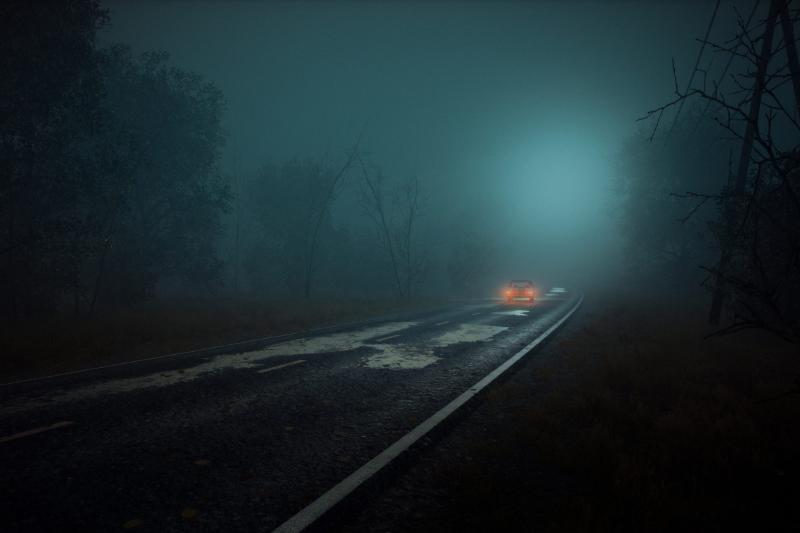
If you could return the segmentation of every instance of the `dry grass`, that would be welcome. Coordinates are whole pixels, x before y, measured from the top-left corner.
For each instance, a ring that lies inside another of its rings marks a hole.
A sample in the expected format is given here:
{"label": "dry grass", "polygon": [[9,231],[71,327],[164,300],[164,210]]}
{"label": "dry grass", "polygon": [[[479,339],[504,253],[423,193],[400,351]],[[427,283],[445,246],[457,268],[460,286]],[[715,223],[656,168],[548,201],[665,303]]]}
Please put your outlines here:
{"label": "dry grass", "polygon": [[525,370],[513,381],[489,398],[489,409],[496,414],[511,412],[493,432],[502,436],[495,442],[481,442],[468,451],[469,460],[446,468],[440,481],[452,496],[442,520],[449,530],[531,530],[572,531],[667,531],[684,530],[719,531],[735,529],[772,530],[798,524],[800,493],[800,398],[794,381],[800,373],[799,348],[756,333],[703,341],[702,317],[686,314],[687,307],[661,300],[660,307],[630,298],[627,303],[598,308],[598,299],[586,303],[596,310],[582,320],[580,330],[561,341],[543,367]]}
{"label": "dry grass", "polygon": [[438,302],[424,301],[400,303],[391,299],[375,300],[357,299],[269,301],[245,301],[229,299],[197,299],[167,302],[154,302],[137,308],[105,313],[92,320],[62,319],[22,326],[3,332],[0,362],[0,381],[6,381],[199,348],[314,328],[408,310],[434,307]]}

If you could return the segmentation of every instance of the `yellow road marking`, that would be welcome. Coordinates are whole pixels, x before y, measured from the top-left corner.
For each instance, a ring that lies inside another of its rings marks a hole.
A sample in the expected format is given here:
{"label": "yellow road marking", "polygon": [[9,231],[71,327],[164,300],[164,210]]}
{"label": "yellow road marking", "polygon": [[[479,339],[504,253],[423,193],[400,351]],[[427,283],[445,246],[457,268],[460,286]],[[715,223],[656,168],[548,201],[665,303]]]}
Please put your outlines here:
{"label": "yellow road marking", "polygon": [[68,426],[75,423],[71,421],[61,421],[48,426],[33,429],[25,431],[12,435],[5,437],[0,438],[0,443],[3,443],[23,438],[44,432],[51,430],[60,428]]}
{"label": "yellow road marking", "polygon": [[283,368],[303,363],[306,361],[304,360],[298,360],[290,362],[284,364],[278,365],[257,371],[260,373],[266,373]]}

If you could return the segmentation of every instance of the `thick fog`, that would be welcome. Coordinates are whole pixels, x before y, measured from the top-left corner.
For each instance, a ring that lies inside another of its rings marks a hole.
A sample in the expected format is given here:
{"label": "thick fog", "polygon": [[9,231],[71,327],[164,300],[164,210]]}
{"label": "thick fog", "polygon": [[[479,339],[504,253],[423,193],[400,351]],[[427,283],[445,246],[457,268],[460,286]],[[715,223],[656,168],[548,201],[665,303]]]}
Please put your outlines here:
{"label": "thick fog", "polygon": [[[429,2],[84,1],[44,18],[20,7],[11,12],[7,88],[12,96],[5,145],[13,178],[4,196],[8,277],[7,307],[11,317],[71,308],[75,316],[170,296],[237,296],[266,300],[296,297],[490,297],[511,279],[530,279],[542,285],[580,287],[647,277],[697,288],[726,245],[719,229],[721,193],[739,151],[743,120],[730,110],[745,107],[757,51],[752,40],[735,40],[741,26],[759,32],[766,14],[750,2]],[[773,60],[765,109],[781,117],[763,121],[764,135],[783,140],[795,132],[786,75]],[[760,138],[757,153],[764,164],[776,161]]]}
{"label": "thick fog", "polygon": [[[622,258],[616,232],[614,185],[616,157],[625,138],[637,132],[636,119],[673,96],[673,57],[680,76],[688,76],[714,3],[623,2],[408,3],[111,2],[111,26],[100,35],[104,41],[129,43],[135,51],[166,50],[171,61],[217,84],[226,98],[224,168],[250,175],[267,163],[309,157],[342,158],[363,131],[360,149],[391,178],[419,177],[426,203],[421,221],[431,257],[441,257],[450,242],[465,237],[489,240],[496,260],[491,275],[500,283],[510,277],[534,278],[553,283],[584,282],[615,270]],[[368,223],[358,206],[358,174],[347,177],[334,206],[334,225],[354,229]],[[446,282],[436,267],[428,277]]]}
{"label": "thick fog", "polygon": [[[228,104],[223,123],[228,136],[224,167],[249,175],[268,162],[319,156],[342,157],[363,131],[362,150],[391,177],[419,176],[427,203],[422,222],[433,257],[458,238],[489,239],[496,261],[492,274],[499,282],[508,277],[534,278],[555,283],[577,283],[615,269],[622,260],[613,217],[615,158],[624,139],[636,130],[635,119],[673,95],[672,58],[687,76],[713,4],[631,2],[404,3],[110,2],[112,25],[102,33],[103,40],[129,43],[135,51],[166,50],[175,64],[199,73],[222,89]],[[334,224],[355,227],[366,222],[357,205],[358,176],[348,177],[334,207]]]}
{"label": "thick fog", "polygon": [[0,5],[0,455],[2,531],[302,531],[512,531],[637,530],[783,530],[798,519],[800,358],[800,0],[294,0],[1,0]]}

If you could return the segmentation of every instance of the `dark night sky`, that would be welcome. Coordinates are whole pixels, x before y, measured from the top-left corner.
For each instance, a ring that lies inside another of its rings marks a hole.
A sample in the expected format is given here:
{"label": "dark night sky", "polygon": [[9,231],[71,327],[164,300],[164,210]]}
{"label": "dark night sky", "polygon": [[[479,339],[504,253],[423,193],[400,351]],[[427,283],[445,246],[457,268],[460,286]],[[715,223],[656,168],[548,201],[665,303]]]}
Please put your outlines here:
{"label": "dark night sky", "polygon": [[[615,154],[624,138],[636,130],[635,118],[672,97],[671,57],[676,59],[679,78],[689,73],[714,2],[567,2],[463,3],[183,2],[110,2],[112,26],[102,34],[104,40],[126,42],[137,51],[160,48],[169,52],[175,64],[200,73],[223,89],[228,101],[226,167],[238,158],[245,171],[287,157],[343,153],[366,123],[365,148],[389,174],[402,175],[417,171],[424,179],[439,220],[475,217],[485,219],[484,230],[535,241],[551,255],[571,254],[579,264],[596,248],[608,248],[612,240],[608,213]],[[722,12],[714,36],[728,34],[733,15],[729,5]],[[572,237],[582,237],[584,246],[575,246]]]}

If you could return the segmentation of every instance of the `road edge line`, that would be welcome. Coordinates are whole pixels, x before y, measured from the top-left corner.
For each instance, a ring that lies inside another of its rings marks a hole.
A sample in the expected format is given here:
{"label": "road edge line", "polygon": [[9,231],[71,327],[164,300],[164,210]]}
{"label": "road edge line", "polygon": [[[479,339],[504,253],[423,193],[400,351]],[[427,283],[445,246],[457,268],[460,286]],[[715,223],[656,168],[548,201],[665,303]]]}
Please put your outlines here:
{"label": "road edge line", "polygon": [[40,427],[20,432],[0,438],[0,444],[17,440],[42,433],[52,430],[73,425],[76,422],[70,421],[60,421],[47,426]]}
{"label": "road edge line", "polygon": [[428,434],[482,391],[555,332],[576,312],[583,302],[584,296],[580,294],[576,303],[557,321],[540,335],[468,389],[380,453],[273,530],[273,533],[300,533],[320,519],[371,478],[407,451],[413,445]]}

